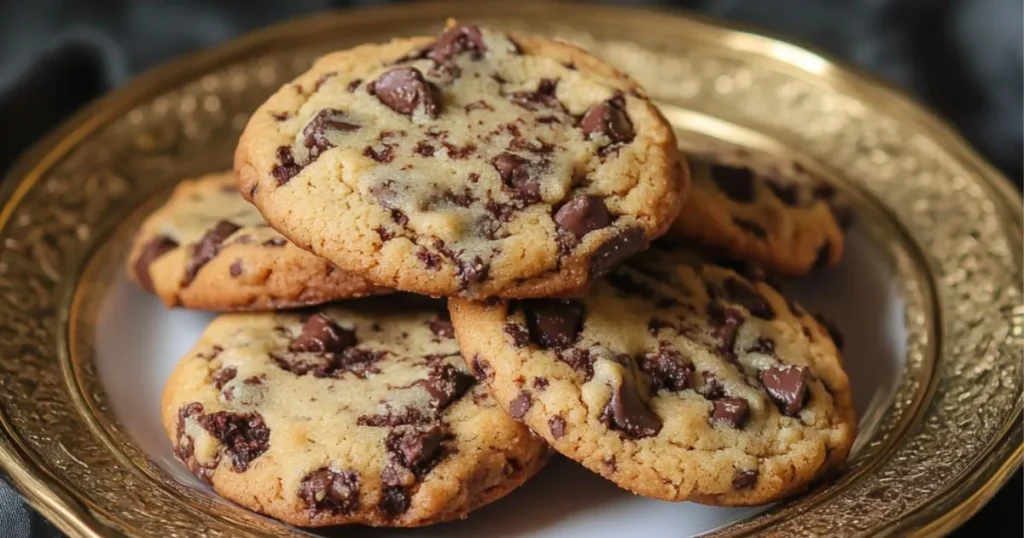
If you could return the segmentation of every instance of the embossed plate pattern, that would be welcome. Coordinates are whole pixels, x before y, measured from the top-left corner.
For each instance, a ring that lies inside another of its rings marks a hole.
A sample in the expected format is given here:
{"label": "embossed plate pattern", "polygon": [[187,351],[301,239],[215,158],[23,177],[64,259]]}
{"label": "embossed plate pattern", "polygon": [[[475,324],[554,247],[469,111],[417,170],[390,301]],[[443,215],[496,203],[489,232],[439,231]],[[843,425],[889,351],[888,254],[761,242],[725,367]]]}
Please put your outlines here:
{"label": "embossed plate pattern", "polygon": [[96,305],[105,292],[125,240],[154,195],[180,177],[223,167],[249,111],[323,52],[369,40],[434,31],[447,16],[554,35],[578,43],[630,72],[644,84],[686,140],[712,137],[766,151],[792,155],[854,193],[867,232],[884,251],[899,278],[907,334],[905,368],[896,383],[896,395],[863,438],[848,471],[833,483],[716,532],[723,535],[776,532],[798,535],[944,533],[971,514],[996,490],[1021,459],[1022,244],[1021,202],[1010,186],[942,123],[900,95],[811,52],[772,39],[679,16],[604,7],[522,2],[513,5],[476,2],[426,5],[324,15],[275,27],[159,68],[89,107],[24,157],[0,190],[0,445],[0,463],[30,502],[72,536],[288,535],[289,530],[193,492],[152,464],[114,417],[95,366]]}

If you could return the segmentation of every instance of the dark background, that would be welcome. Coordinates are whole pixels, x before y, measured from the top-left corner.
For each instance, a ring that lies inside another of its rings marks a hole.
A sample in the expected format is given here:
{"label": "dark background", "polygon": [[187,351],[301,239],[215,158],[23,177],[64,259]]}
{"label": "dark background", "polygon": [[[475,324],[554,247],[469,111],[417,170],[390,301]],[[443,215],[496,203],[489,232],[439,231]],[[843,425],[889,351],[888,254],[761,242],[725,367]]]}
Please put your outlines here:
{"label": "dark background", "polygon": [[[739,21],[795,38],[867,70],[910,93],[952,123],[987,158],[1017,184],[1021,184],[1024,128],[1024,8],[1021,0],[737,0],[646,1],[638,0],[610,3],[680,7],[728,20]],[[184,53],[214,45],[242,33],[282,20],[323,9],[386,3],[381,1],[258,0],[0,0],[0,175],[24,149],[86,103],[151,66]],[[1023,536],[1024,481],[1019,471],[1000,494],[956,535]],[[0,535],[11,538],[60,536],[50,525],[24,505],[10,488],[0,481]]]}

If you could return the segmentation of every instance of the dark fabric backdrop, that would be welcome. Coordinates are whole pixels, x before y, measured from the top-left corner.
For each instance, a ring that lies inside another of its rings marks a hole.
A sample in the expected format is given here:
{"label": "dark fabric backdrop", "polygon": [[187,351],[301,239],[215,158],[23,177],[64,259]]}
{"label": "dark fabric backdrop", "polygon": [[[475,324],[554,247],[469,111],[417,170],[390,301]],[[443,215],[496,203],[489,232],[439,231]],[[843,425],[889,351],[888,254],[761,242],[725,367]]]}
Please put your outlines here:
{"label": "dark fabric backdrop", "polygon": [[[682,7],[726,19],[740,21],[800,39],[855,64],[904,89],[953,122],[972,144],[1015,182],[1021,183],[1024,73],[1022,43],[1024,12],[1021,0],[713,0],[649,1],[635,0],[616,3]],[[384,3],[375,1],[139,0],[0,0],[0,172],[4,172],[25,148],[87,102],[155,64],[187,52],[208,47],[255,28],[322,9]],[[1020,474],[957,535],[980,535],[983,526],[999,529],[998,536],[1022,536],[1023,483]],[[60,536],[58,532],[30,509],[5,483],[0,482],[0,535],[11,538]]]}

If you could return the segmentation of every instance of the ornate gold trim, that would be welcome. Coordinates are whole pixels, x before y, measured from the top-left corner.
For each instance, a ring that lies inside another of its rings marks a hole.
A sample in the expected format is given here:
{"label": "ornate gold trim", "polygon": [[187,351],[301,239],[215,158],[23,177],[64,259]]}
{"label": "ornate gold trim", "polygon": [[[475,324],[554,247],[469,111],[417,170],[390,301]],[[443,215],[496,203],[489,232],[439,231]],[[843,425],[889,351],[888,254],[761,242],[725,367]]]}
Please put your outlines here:
{"label": "ornate gold trim", "polygon": [[[1021,390],[1019,354],[1023,337],[1021,203],[1013,188],[942,122],[904,96],[819,54],[739,29],[722,28],[699,19],[609,7],[526,1],[423,4],[319,15],[279,25],[155,69],[86,108],[22,157],[0,190],[0,372],[0,464],[33,506],[70,535],[291,535],[290,529],[194,492],[165,476],[131,441],[109,409],[93,363],[92,326],[104,292],[104,275],[120,269],[126,237],[139,213],[122,222],[129,211],[182,175],[223,167],[247,112],[321,52],[363,41],[424,31],[451,16],[553,34],[586,46],[637,76],[682,131],[716,136],[759,149],[793,154],[855,194],[865,228],[889,255],[907,303],[908,357],[895,399],[840,480],[715,534],[785,533],[820,534],[873,533],[931,535],[946,533],[980,507],[1021,462]],[[953,405],[962,400],[990,407],[987,417]],[[956,437],[962,429],[976,437]]]}

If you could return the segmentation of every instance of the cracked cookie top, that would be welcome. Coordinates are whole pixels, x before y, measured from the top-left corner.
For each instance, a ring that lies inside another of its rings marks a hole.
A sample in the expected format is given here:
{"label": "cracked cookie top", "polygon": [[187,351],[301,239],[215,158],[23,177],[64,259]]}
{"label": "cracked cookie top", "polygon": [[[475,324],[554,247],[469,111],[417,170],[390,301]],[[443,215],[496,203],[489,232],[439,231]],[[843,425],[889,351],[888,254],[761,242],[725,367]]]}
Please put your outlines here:
{"label": "cracked cookie top", "polygon": [[452,23],[436,38],[403,39],[380,45],[367,45],[325,56],[308,72],[282,88],[254,113],[238,146],[235,162],[242,193],[257,205],[269,223],[298,244],[378,284],[423,294],[483,298],[544,296],[579,288],[631,255],[646,248],[648,241],[664,233],[678,212],[688,184],[687,171],[680,165],[671,128],[632,79],[573,46],[544,38],[515,35]]}
{"label": "cracked cookie top", "polygon": [[182,181],[163,205],[147,217],[136,234],[128,262],[128,273],[144,289],[157,295],[167,305],[214,311],[257,310],[311,305],[334,300],[384,293],[388,290],[337,268],[333,263],[297,247],[267,225],[257,210],[238,194],[234,173],[225,172]]}
{"label": "cracked cookie top", "polygon": [[227,314],[214,320],[188,355],[183,358],[165,386],[162,403],[163,424],[179,460],[224,497],[250,509],[302,527],[358,523],[383,526],[417,526],[457,518],[514,490],[543,466],[549,453],[545,444],[504,412],[466,370],[445,311],[396,298],[355,301],[344,308],[330,307],[298,313]]}
{"label": "cracked cookie top", "polygon": [[653,249],[614,269],[581,297],[570,299],[530,299],[484,303],[451,298],[450,313],[467,363],[487,384],[500,405],[545,438],[556,450],[627,489],[649,497],[724,505],[748,505],[769,502],[800,489],[844,461],[857,431],[848,380],[837,349],[838,332],[783,297],[755,271],[743,270],[744,276],[726,267],[710,264],[688,251]]}

